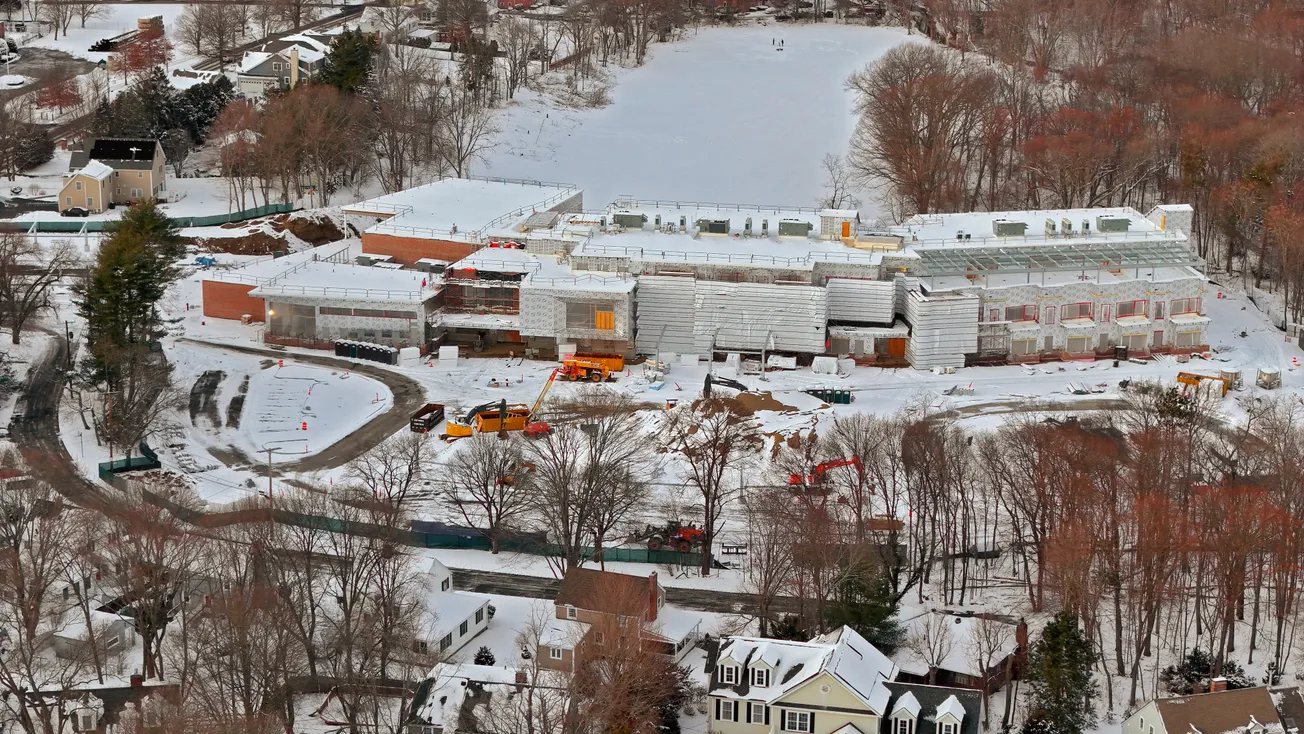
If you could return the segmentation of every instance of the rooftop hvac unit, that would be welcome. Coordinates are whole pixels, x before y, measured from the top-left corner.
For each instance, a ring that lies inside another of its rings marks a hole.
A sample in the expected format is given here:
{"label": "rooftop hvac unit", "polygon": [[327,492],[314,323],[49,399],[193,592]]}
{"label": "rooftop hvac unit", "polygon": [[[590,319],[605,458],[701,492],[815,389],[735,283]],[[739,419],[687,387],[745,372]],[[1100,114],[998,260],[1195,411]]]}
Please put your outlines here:
{"label": "rooftop hvac unit", "polygon": [[1066,236],[1073,234],[1073,228],[1072,221],[1068,218],[1063,218],[1061,221],[1061,235]]}
{"label": "rooftop hvac unit", "polygon": [[1109,233],[1129,231],[1131,220],[1125,216],[1103,215],[1096,218],[1097,231]]}
{"label": "rooftop hvac unit", "polygon": [[1025,236],[1027,225],[1025,222],[1002,219],[998,219],[993,222],[994,235],[998,237],[1020,236]]}
{"label": "rooftop hvac unit", "polygon": [[1045,223],[1045,233],[1048,237],[1056,235],[1057,231],[1057,224],[1053,218],[1046,218]]}
{"label": "rooftop hvac unit", "polygon": [[1082,224],[1081,233],[1085,235],[1091,233],[1090,223],[1088,219],[1083,219]]}
{"label": "rooftop hvac unit", "polygon": [[762,237],[768,237],[769,227],[768,223],[768,219],[762,219],[761,226],[761,233]]}
{"label": "rooftop hvac unit", "polygon": [[812,226],[809,222],[793,219],[783,219],[778,222],[778,235],[781,237],[805,237],[809,236]]}
{"label": "rooftop hvac unit", "polygon": [[612,223],[628,229],[639,230],[647,223],[647,216],[643,214],[623,213],[612,213]]}
{"label": "rooftop hvac unit", "polygon": [[728,234],[730,227],[730,220],[726,219],[699,219],[696,223],[699,232],[713,234]]}

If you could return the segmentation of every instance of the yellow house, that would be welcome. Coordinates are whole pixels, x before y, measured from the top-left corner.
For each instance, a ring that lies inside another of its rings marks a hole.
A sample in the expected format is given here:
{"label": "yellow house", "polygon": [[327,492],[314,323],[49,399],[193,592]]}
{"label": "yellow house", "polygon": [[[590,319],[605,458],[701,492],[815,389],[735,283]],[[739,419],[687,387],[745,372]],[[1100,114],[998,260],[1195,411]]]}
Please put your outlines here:
{"label": "yellow house", "polygon": [[81,149],[73,152],[58,201],[60,212],[72,207],[84,208],[94,213],[105,211],[110,203],[122,205],[150,199],[167,200],[166,161],[161,145],[153,139],[97,138],[83,142]]}
{"label": "yellow house", "polygon": [[897,667],[882,653],[852,629],[844,627],[806,642],[740,637],[725,637],[720,646],[710,685],[709,732],[721,734],[763,734],[771,732],[805,732],[809,734],[877,734],[892,695],[885,684],[895,678]]}
{"label": "yellow house", "polygon": [[94,213],[103,211],[112,199],[111,192],[113,169],[97,161],[91,161],[80,168],[65,175],[62,189],[59,196],[59,211],[74,207],[81,208]]}

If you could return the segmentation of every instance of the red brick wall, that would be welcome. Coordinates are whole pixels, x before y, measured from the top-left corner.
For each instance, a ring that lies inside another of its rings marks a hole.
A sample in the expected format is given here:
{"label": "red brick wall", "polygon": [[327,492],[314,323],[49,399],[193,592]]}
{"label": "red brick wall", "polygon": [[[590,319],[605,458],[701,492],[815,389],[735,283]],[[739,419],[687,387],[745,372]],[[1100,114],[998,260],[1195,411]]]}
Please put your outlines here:
{"label": "red brick wall", "polygon": [[429,258],[454,262],[469,256],[475,248],[469,243],[409,237],[375,233],[362,233],[362,252],[369,254],[392,255],[393,261],[411,267],[418,259]]}
{"label": "red brick wall", "polygon": [[244,284],[206,280],[202,281],[202,307],[204,316],[239,320],[244,313],[251,315],[254,321],[265,321],[265,308],[263,299],[251,297],[247,294],[256,287]]}

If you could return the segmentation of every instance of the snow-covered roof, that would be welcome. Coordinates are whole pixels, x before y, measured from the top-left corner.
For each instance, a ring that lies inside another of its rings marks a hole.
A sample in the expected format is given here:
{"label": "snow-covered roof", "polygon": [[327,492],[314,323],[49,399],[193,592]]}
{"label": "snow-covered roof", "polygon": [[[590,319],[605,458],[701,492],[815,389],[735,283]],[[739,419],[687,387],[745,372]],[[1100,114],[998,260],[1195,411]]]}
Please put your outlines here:
{"label": "snow-covered roof", "polygon": [[[807,642],[802,642],[743,637],[726,637],[720,648],[721,659],[743,665],[752,660],[762,660],[774,670],[767,687],[750,686],[745,697],[749,700],[762,700],[772,703],[823,673],[829,673],[875,714],[881,716],[885,713],[890,694],[883,684],[896,676],[897,668],[890,660],[851,628],[845,626]],[[711,694],[726,697],[742,697],[731,689],[714,689]]]}
{"label": "snow-covered roof", "polygon": [[523,249],[496,247],[491,246],[480,249],[452,265],[452,270],[482,270],[501,273],[521,274],[531,272],[539,267],[537,258],[528,254]]}
{"label": "snow-covered roof", "polygon": [[464,591],[433,591],[426,594],[425,602],[427,611],[434,615],[436,621],[432,631],[426,639],[438,640],[455,629],[463,622],[473,617],[476,611],[487,605],[491,599],[487,596]]}
{"label": "snow-covered roof", "polygon": [[247,51],[243,56],[240,68],[240,73],[248,73],[252,71],[272,56],[273,54],[265,52],[255,51]]}
{"label": "snow-covered roof", "polygon": [[653,629],[666,639],[677,642],[682,640],[700,626],[702,619],[700,615],[684,609],[667,605],[658,610],[657,619],[653,624]]}
{"label": "snow-covered roof", "polygon": [[367,228],[367,232],[411,237],[460,241],[485,242],[492,236],[513,234],[514,225],[539,210],[546,210],[582,192],[571,185],[536,182],[521,182],[495,179],[447,178],[436,182],[385,195],[344,207],[344,214],[385,218],[382,222]]}
{"label": "snow-covered roof", "polygon": [[[936,716],[940,717],[945,715],[949,715],[953,717],[958,721],[963,721],[965,714],[964,708],[955,696],[951,695],[941,704],[936,708]],[[913,697],[913,695],[908,693],[907,696]]]}
{"label": "snow-covered roof", "polygon": [[73,175],[84,175],[94,179],[102,181],[107,179],[113,175],[113,169],[107,165],[97,160],[89,160],[80,170],[75,171]]}
{"label": "snow-covered roof", "polygon": [[778,236],[775,228],[771,227],[767,236],[761,236],[758,224],[753,236],[733,235],[694,235],[686,232],[666,233],[650,230],[632,230],[596,234],[573,249],[571,257],[626,258],[638,262],[683,263],[725,263],[761,267],[774,267],[810,271],[819,260],[873,264],[881,262],[883,253],[863,251],[846,246],[840,241]]}
{"label": "snow-covered roof", "polygon": [[920,710],[920,704],[913,694],[908,692],[899,698],[893,707],[891,713],[894,716],[902,713],[907,714],[912,717],[918,717]]}
{"label": "snow-covered roof", "polygon": [[444,663],[435,667],[428,679],[430,687],[423,701],[412,714],[436,727],[443,727],[445,721],[455,721],[465,698],[468,683],[476,683],[488,686],[515,684],[517,672],[514,668],[465,664]]}
{"label": "snow-covered roof", "polygon": [[[938,666],[940,669],[971,676],[980,676],[985,673],[979,669],[971,653],[978,623],[982,620],[976,616],[963,616],[940,610],[923,612],[903,622],[907,637],[920,635],[925,624],[936,614],[943,618],[951,643],[948,653]],[[918,676],[926,676],[929,672],[929,664],[904,644],[895,651],[893,658],[902,671]],[[1017,649],[1014,631],[1014,625],[1010,625],[1010,633],[1004,649],[997,652],[997,661]]]}
{"label": "snow-covered roof", "polygon": [[[1087,242],[1121,242],[1151,239],[1186,239],[1179,231],[1163,230],[1132,207],[1115,207],[993,212],[976,212],[915,215],[897,227],[892,227],[887,231],[904,237],[907,245],[975,246],[984,243],[1006,245],[1029,241],[1071,244]],[[1121,232],[1101,232],[1098,226],[1099,218],[1127,220],[1128,230]],[[997,221],[1025,226],[1024,234],[998,237],[995,233]],[[1047,234],[1047,220],[1054,225],[1055,233]],[[1070,229],[1064,232],[1065,219]]]}
{"label": "snow-covered roof", "polygon": [[329,46],[326,44],[310,36],[301,34],[295,34],[283,38],[282,41],[292,42],[293,45],[312,50],[320,54],[324,54],[329,52]]}
{"label": "snow-covered roof", "polygon": [[[559,619],[554,615],[548,617],[540,632],[539,643],[544,646],[555,647],[572,648],[587,635],[591,625],[587,623],[576,620]],[[556,608],[549,608],[550,613]]]}

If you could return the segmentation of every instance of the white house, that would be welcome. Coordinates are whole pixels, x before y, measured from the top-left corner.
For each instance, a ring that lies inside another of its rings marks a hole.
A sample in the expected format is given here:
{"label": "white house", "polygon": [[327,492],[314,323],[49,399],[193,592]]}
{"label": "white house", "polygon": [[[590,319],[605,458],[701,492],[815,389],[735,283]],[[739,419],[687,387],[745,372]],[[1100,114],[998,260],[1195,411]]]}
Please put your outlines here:
{"label": "white house", "polygon": [[450,570],[437,559],[432,558],[426,570],[423,582],[425,586],[425,605],[431,619],[414,642],[417,648],[424,652],[437,652],[442,660],[457,652],[479,633],[488,627],[490,615],[490,598],[479,594],[452,590],[452,576]]}

